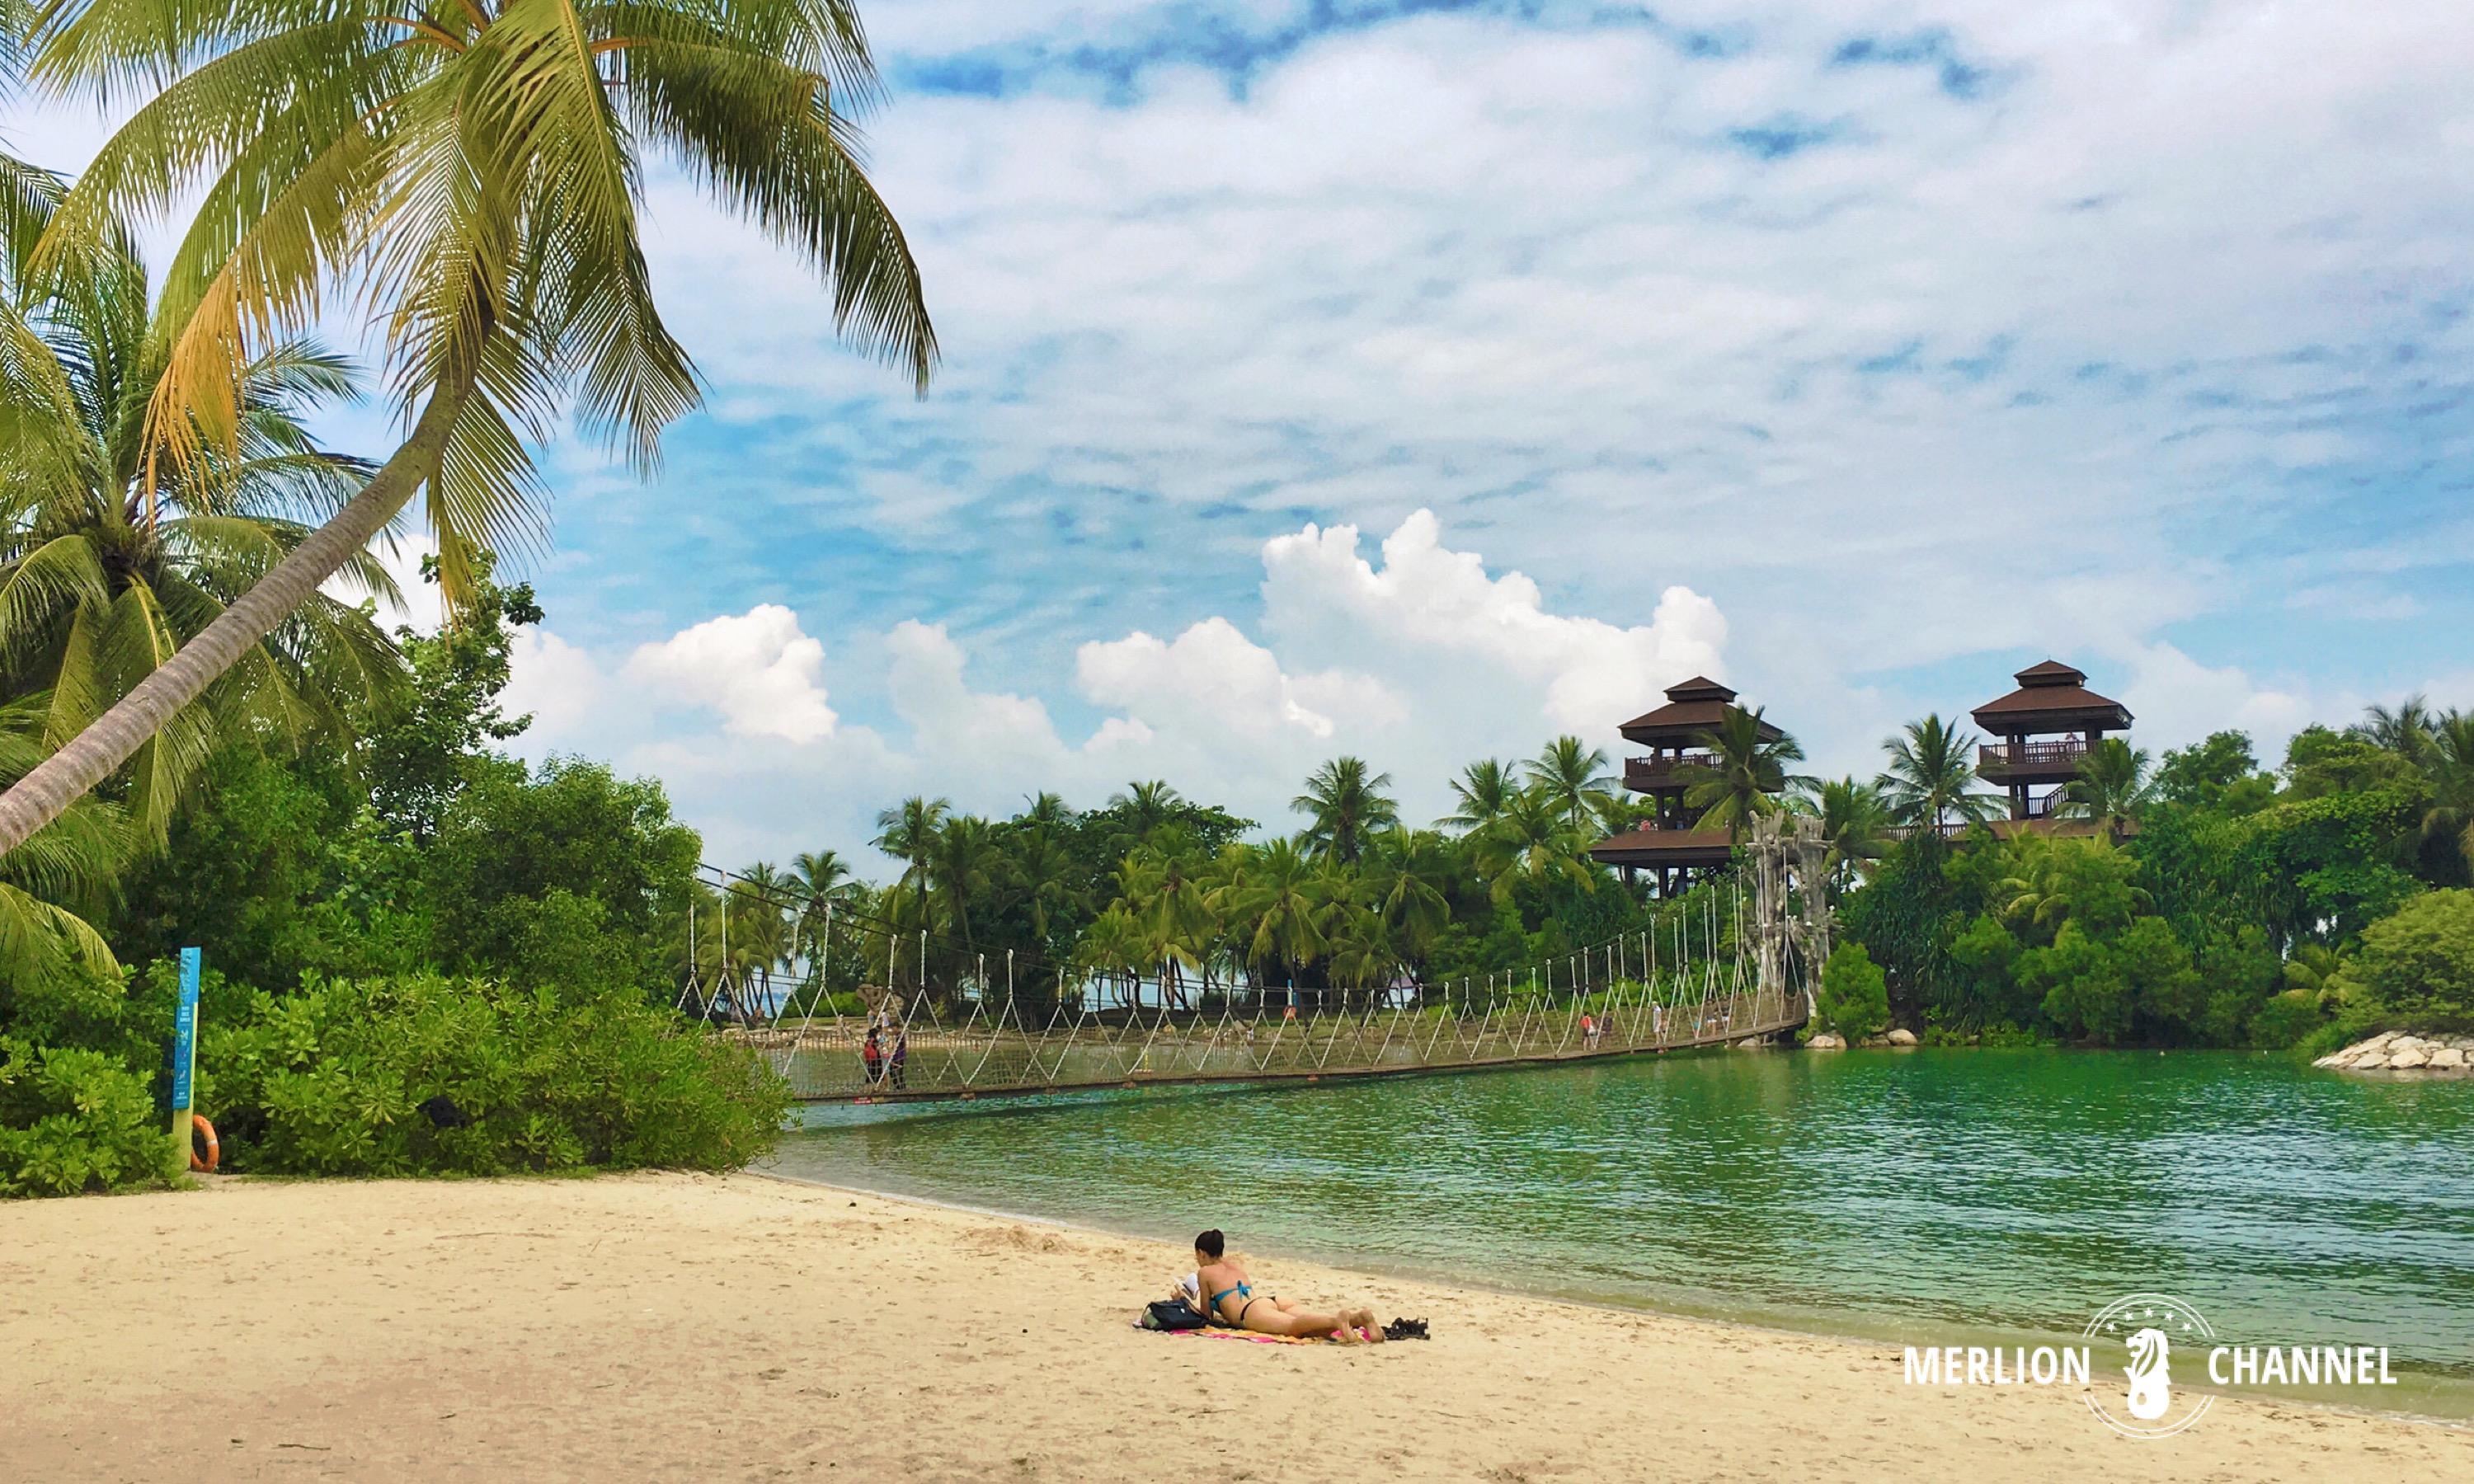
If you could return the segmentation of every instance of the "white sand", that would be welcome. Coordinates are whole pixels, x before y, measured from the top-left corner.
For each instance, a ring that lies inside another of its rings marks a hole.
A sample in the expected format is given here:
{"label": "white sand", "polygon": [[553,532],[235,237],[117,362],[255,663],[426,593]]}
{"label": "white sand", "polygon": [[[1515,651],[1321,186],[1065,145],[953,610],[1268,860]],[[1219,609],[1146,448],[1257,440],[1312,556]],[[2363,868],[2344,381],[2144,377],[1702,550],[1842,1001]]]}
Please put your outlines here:
{"label": "white sand", "polygon": [[1256,1276],[1306,1301],[1355,1301],[1434,1321],[1435,1340],[1352,1350],[1162,1337],[1130,1328],[1130,1313],[1192,1259],[1173,1248],[770,1181],[651,1175],[558,1182],[217,1183],[207,1191],[0,1205],[0,1477],[12,1480],[304,1478],[544,1479],[1806,1479],[2034,1481],[2050,1479],[2474,1480],[2474,1431],[2231,1399],[2175,1439],[2137,1444],[2104,1430],[2073,1391],[1950,1391],[1904,1386],[1895,1352],[1342,1273],[1255,1257]]}

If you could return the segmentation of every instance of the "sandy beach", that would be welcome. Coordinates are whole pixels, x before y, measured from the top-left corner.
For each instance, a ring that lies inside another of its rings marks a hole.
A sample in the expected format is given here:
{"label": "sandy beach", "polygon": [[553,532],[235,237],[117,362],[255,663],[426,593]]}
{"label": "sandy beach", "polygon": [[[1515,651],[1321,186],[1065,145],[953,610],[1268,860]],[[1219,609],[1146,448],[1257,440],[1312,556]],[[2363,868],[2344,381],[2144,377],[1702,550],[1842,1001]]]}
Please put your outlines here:
{"label": "sandy beach", "polygon": [[1135,1308],[1189,1262],[1174,1246],[1057,1229],[765,1179],[643,1175],[591,1180],[448,1183],[218,1183],[201,1191],[0,1205],[0,1473],[23,1480],[250,1478],[1467,1479],[1492,1480],[2080,1478],[2401,1480],[2474,1478],[2474,1431],[2229,1398],[2182,1436],[2139,1444],[2109,1434],[2072,1391],[1952,1392],[1903,1385],[1894,1351],[1335,1272],[1255,1253],[1257,1274],[1298,1299],[1349,1299],[1433,1321],[1434,1341],[1351,1349],[1160,1337],[1129,1327]]}

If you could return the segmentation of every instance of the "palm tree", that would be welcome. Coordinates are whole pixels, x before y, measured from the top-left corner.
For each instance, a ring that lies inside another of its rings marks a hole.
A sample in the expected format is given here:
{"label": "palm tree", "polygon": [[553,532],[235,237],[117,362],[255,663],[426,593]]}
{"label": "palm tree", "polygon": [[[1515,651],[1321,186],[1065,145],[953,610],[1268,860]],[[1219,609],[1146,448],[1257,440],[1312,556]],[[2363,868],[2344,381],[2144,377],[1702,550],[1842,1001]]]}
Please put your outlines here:
{"label": "palm tree", "polygon": [[791,884],[800,900],[795,922],[795,948],[814,963],[828,925],[828,909],[851,898],[857,886],[849,868],[835,850],[827,849],[814,852],[799,852],[792,857]]}
{"label": "palm tree", "polygon": [[2419,823],[2422,840],[2453,839],[2469,871],[2474,871],[2474,713],[2451,710],[2431,721],[2422,755],[2423,768],[2432,785],[2432,797]]}
{"label": "palm tree", "polygon": [[1490,757],[1467,765],[1461,778],[1450,784],[1456,800],[1456,809],[1437,823],[1459,827],[1466,834],[1484,829],[1505,811],[1519,787],[1507,764]]}
{"label": "palm tree", "polygon": [[2332,1011],[2340,1006],[2346,996],[2347,985],[2344,973],[2350,956],[2340,948],[2307,941],[2295,945],[2283,967],[2283,979],[2288,990],[2310,993],[2322,1010]]}
{"label": "palm tree", "polygon": [[1208,904],[1204,876],[1208,864],[1186,830],[1171,826],[1154,833],[1147,842],[1130,851],[1119,867],[1120,903],[1149,943],[1151,963],[1166,966],[1176,986],[1174,993],[1182,1003],[1181,969],[1189,967],[1201,969],[1207,963],[1219,924]]}
{"label": "palm tree", "polygon": [[1614,778],[1602,773],[1608,761],[1604,750],[1587,748],[1580,737],[1566,734],[1556,737],[1540,756],[1523,765],[1529,786],[1539,789],[1577,831],[1602,825],[1615,805]]}
{"label": "palm tree", "polygon": [[1864,864],[1880,859],[1889,847],[1892,823],[1889,809],[1878,786],[1847,778],[1822,782],[1805,792],[1811,813],[1818,818],[1829,847],[1827,864],[1832,884],[1842,893],[1851,885],[1855,873]]}
{"label": "palm tree", "polygon": [[[229,457],[219,444],[183,467],[159,471],[145,427],[146,409],[164,370],[161,340],[148,322],[145,267],[127,250],[99,253],[75,275],[28,276],[24,258],[60,188],[37,171],[0,231],[0,289],[11,321],[28,326],[15,347],[17,377],[49,390],[26,414],[43,417],[50,436],[13,439],[0,455],[0,694],[36,700],[26,732],[47,752],[63,745],[142,682],[309,535],[299,519],[331,512],[369,475],[365,464],[320,450],[302,426],[323,405],[355,394],[346,363],[305,341],[279,346],[241,369],[237,436]],[[392,643],[368,610],[315,592],[140,746],[113,777],[133,826],[158,849],[204,760],[227,744],[352,734],[353,714],[401,696],[405,673]],[[349,580],[365,592],[400,598],[383,568],[357,550],[346,564]]]}
{"label": "palm tree", "polygon": [[1327,947],[1333,880],[1296,841],[1276,839],[1248,851],[1243,870],[1223,891],[1225,898],[1212,903],[1213,909],[1230,920],[1251,923],[1251,931],[1242,948],[1253,964],[1276,964],[1284,969],[1289,986],[1294,990],[1299,967],[1323,953]]}
{"label": "palm tree", "polygon": [[1124,812],[1133,842],[1139,843],[1169,821],[1186,804],[1179,792],[1163,779],[1132,782],[1127,791],[1111,796],[1107,807]]}
{"label": "palm tree", "polygon": [[1031,810],[1012,821],[1008,840],[1010,858],[1009,876],[1022,893],[1031,915],[1034,939],[1043,945],[1049,943],[1055,914],[1083,910],[1085,895],[1076,886],[1077,861],[1066,841],[1060,802],[1056,813],[1044,813],[1038,805],[1057,800],[1054,794],[1041,794]]}
{"label": "palm tree", "polygon": [[1510,905],[1520,883],[1542,883],[1559,875],[1574,880],[1586,890],[1593,889],[1596,877],[1582,851],[1583,843],[1554,802],[1533,788],[1517,793],[1507,809],[1484,831],[1473,837],[1475,861],[1497,906]]}
{"label": "palm tree", "polygon": [[1712,756],[1712,762],[1688,764],[1677,770],[1676,777],[1686,784],[1683,802],[1696,814],[1698,828],[1727,828],[1731,841],[1739,841],[1754,819],[1781,807],[1777,796],[1807,779],[1786,773],[1784,764],[1804,758],[1801,748],[1792,736],[1765,727],[1762,709],[1730,706],[1726,707],[1717,725],[1696,733],[1695,746]]}
{"label": "palm tree", "polygon": [[2132,748],[2121,738],[2111,737],[2098,740],[2078,761],[2078,777],[2064,786],[2062,799],[2054,813],[2062,817],[2094,820],[2109,837],[2118,839],[2125,823],[2134,821],[2151,798],[2153,789],[2147,752]]}
{"label": "palm tree", "polygon": [[965,956],[977,952],[971,909],[990,897],[1006,865],[989,823],[981,817],[965,815],[948,819],[930,840],[925,859],[925,882],[934,899],[959,937]]}
{"label": "palm tree", "polygon": [[196,468],[207,448],[238,448],[243,347],[305,334],[346,284],[387,324],[394,386],[409,423],[404,443],[332,516],[95,723],[0,798],[0,853],[110,774],[365,548],[424,487],[449,604],[471,601],[473,556],[535,532],[538,478],[526,453],[565,403],[650,472],[663,430],[700,399],[691,363],[658,317],[637,227],[646,145],[667,152],[728,208],[800,252],[830,287],[841,331],[927,387],[936,351],[915,268],[897,224],[856,162],[856,118],[874,93],[874,68],[851,0],[652,0],[604,8],[522,0],[494,6],[428,0],[393,12],[304,0],[204,8],[164,0],[60,0],[32,36],[37,80],[109,95],[133,77],[158,89],[105,145],[68,193],[37,251],[36,270],[59,272],[115,239],[120,222],[155,217],[204,185],[205,208],[168,262],[157,316],[167,350],[145,420],[158,468]]}
{"label": "palm tree", "polygon": [[2435,734],[2437,719],[2432,715],[2426,697],[2417,693],[2408,696],[2394,708],[2373,704],[2365,709],[2365,720],[2349,729],[2356,736],[2419,763]]}
{"label": "palm tree", "polygon": [[754,971],[759,981],[762,1002],[769,1011],[774,1005],[769,976],[776,966],[787,966],[795,954],[798,942],[791,916],[786,905],[792,897],[791,881],[770,863],[759,861],[737,873],[737,879],[730,883],[731,939],[736,958],[743,951],[743,963]]}
{"label": "palm tree", "polygon": [[1448,844],[1436,833],[1394,828],[1378,837],[1359,881],[1363,899],[1384,927],[1388,941],[1411,963],[1420,962],[1451,920],[1447,891],[1454,874]]}
{"label": "palm tree", "polygon": [[[27,989],[63,981],[117,982],[118,965],[103,938],[65,902],[89,911],[103,904],[126,854],[126,831],[117,806],[95,799],[81,799],[18,850],[0,859],[0,985]],[[39,762],[42,750],[12,728],[0,725],[0,779],[13,779]],[[0,723],[10,720],[10,707],[0,711]]]}
{"label": "palm tree", "polygon": [[885,853],[907,861],[899,883],[917,889],[927,878],[927,862],[934,841],[952,808],[948,801],[941,798],[931,801],[915,795],[897,805],[880,812],[876,821],[880,833],[870,842]]}
{"label": "palm tree", "polygon": [[1377,831],[1399,824],[1396,802],[1381,791],[1394,781],[1388,773],[1370,775],[1364,759],[1344,755],[1327,761],[1309,778],[1305,791],[1291,802],[1293,808],[1309,816],[1309,823],[1298,838],[1306,848],[1344,865],[1353,865],[1362,857],[1368,840]]}
{"label": "palm tree", "polygon": [[1977,741],[1973,735],[1946,724],[1935,712],[1906,725],[1902,735],[1885,740],[1883,746],[1891,760],[1877,781],[1896,821],[1908,827],[1929,825],[1938,832],[1953,816],[1972,824],[1989,816],[1997,801],[1991,796],[1970,791],[1977,776],[1972,754]]}

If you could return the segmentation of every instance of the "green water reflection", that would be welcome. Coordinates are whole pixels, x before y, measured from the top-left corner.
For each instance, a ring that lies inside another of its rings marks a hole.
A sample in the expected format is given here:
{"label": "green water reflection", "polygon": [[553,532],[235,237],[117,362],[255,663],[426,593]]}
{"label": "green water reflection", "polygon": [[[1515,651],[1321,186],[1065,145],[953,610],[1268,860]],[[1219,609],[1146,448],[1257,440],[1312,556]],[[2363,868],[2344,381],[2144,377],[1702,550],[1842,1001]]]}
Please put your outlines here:
{"label": "green water reflection", "polygon": [[[779,1156],[779,1172],[1171,1237],[1217,1224],[1245,1245],[1360,1267],[1436,1274],[1578,1299],[1928,1344],[1989,1332],[2075,1333],[2095,1310],[2126,1292],[2164,1291],[2191,1300],[2233,1343],[2388,1345],[2410,1383],[2365,1403],[2455,1416],[2474,1415],[2474,1083],[2364,1082],[2242,1053],[1915,1052],[1721,1053],[1553,1069],[1215,1094],[1140,1094],[1013,1109],[817,1111]],[[1128,1274],[1129,1301],[1158,1276]]]}

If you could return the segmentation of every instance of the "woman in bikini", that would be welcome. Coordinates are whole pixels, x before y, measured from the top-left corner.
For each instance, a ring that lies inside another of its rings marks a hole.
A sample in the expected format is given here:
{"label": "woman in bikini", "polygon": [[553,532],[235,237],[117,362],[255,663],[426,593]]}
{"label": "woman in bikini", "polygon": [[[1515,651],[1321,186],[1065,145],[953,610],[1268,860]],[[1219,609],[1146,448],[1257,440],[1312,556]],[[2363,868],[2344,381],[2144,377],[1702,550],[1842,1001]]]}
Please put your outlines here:
{"label": "woman in bikini", "polygon": [[1197,1281],[1207,1316],[1244,1330],[1283,1336],[1330,1337],[1343,1343],[1357,1343],[1364,1339],[1380,1342],[1384,1337],[1370,1308],[1362,1307],[1332,1314],[1313,1313],[1292,1302],[1255,1291],[1242,1262],[1225,1255],[1225,1233],[1216,1229],[1201,1233],[1196,1239]]}

